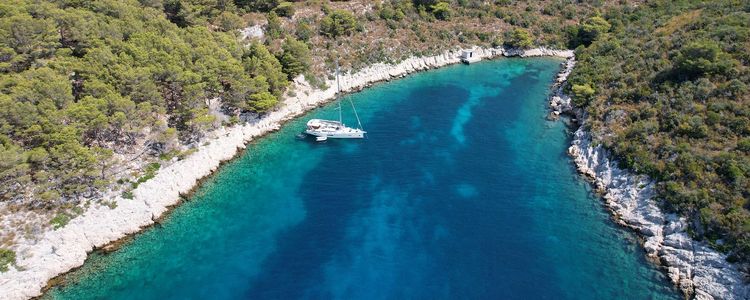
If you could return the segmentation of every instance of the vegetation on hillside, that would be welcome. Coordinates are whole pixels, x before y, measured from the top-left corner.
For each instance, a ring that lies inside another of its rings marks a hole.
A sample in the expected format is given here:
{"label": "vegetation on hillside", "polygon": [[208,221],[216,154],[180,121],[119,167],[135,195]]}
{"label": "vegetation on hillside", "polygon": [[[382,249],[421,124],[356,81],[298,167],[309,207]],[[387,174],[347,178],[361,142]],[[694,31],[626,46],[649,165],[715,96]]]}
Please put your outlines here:
{"label": "vegetation on hillside", "polygon": [[[42,206],[60,199],[73,200],[91,195],[107,185],[113,163],[113,152],[136,145],[146,139],[145,146],[158,152],[171,150],[170,145],[195,142],[204,130],[217,126],[215,116],[209,113],[207,102],[220,97],[229,111],[248,108],[263,111],[274,105],[287,84],[279,62],[260,43],[249,49],[242,48],[234,34],[193,25],[223,15],[210,10],[188,12],[186,6],[174,7],[169,0],[161,7],[151,7],[135,1],[59,1],[55,2],[17,1],[0,5],[0,142],[0,201],[34,199],[33,205]],[[265,103],[255,103],[261,97]]]}
{"label": "vegetation on hillside", "polygon": [[[565,40],[551,33],[562,30],[551,28],[565,22],[574,24],[573,16],[553,13],[560,7],[584,11],[585,5],[574,6],[550,1],[528,4],[509,2],[488,3],[476,1],[415,1],[393,0],[380,3],[342,2],[316,2],[163,0],[42,1],[17,0],[0,4],[0,169],[0,201],[39,207],[75,206],[83,199],[93,198],[111,188],[116,178],[123,194],[152,173],[144,163],[136,170],[120,168],[132,161],[148,161],[158,157],[173,157],[188,148],[199,144],[207,131],[228,122],[236,122],[241,112],[263,113],[274,108],[294,77],[304,73],[312,81],[318,80],[314,74],[327,73],[336,55],[345,66],[356,67],[380,61],[395,61],[410,55],[428,54],[454,46],[456,42],[489,45],[504,39],[504,29],[518,28],[509,37],[509,45],[528,47],[534,42],[563,45]],[[240,41],[238,29],[253,24],[263,24],[265,38],[251,42]],[[548,13],[542,17],[536,17],[539,11]]]}
{"label": "vegetation on hillside", "polygon": [[[239,121],[240,113],[264,113],[275,108],[294,78],[301,75],[317,86],[338,60],[345,69],[354,70],[376,62],[396,62],[409,56],[434,54],[457,45],[503,46],[527,49],[535,45],[576,49],[579,61],[567,87],[577,105],[586,109],[597,140],[613,151],[625,167],[653,176],[659,183],[659,195],[667,207],[690,218],[694,235],[731,254],[731,258],[750,261],[750,157],[750,109],[748,103],[750,27],[750,5],[735,1],[589,1],[441,0],[327,1],[286,2],[274,0],[149,0],[51,1],[15,0],[0,3],[0,201],[24,206],[50,208],[59,226],[76,214],[69,208],[111,189],[131,199],[131,189],[159,172],[155,164],[140,163],[137,170],[121,168],[133,161],[151,162],[185,156],[212,128]],[[264,37],[242,41],[238,29],[258,24],[264,29]]]}
{"label": "vegetation on hillside", "polygon": [[577,105],[585,108],[588,113],[589,123],[599,142],[612,150],[624,167],[649,175],[658,181],[658,192],[666,207],[689,218],[693,235],[730,254],[731,259],[750,262],[750,96],[747,91],[750,80],[750,4],[733,1],[650,1],[637,8],[629,7],[612,8],[600,18],[583,23],[570,44],[582,45],[576,52],[579,62],[570,78],[570,87]]}

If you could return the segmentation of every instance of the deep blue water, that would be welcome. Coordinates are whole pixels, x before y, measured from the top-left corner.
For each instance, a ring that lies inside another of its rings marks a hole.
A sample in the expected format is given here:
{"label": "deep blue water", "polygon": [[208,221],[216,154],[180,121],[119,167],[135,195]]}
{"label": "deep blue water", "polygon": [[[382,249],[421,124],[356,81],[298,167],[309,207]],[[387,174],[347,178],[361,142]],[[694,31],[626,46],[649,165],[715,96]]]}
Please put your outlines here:
{"label": "deep blue water", "polygon": [[295,138],[310,117],[334,118],[339,114],[331,104],[287,125],[280,131],[251,144],[243,155],[225,166],[161,224],[142,233],[115,253],[93,255],[82,269],[67,276],[67,285],[53,289],[46,297],[65,299],[438,299],[678,299],[677,295],[660,272],[647,262],[633,235],[614,225],[599,200],[592,195],[587,184],[577,176],[565,151],[570,142],[564,124],[545,120],[545,102],[560,61],[553,59],[504,59],[467,66],[452,66],[407,77],[348,96],[355,102],[369,136],[366,140],[315,142]]}

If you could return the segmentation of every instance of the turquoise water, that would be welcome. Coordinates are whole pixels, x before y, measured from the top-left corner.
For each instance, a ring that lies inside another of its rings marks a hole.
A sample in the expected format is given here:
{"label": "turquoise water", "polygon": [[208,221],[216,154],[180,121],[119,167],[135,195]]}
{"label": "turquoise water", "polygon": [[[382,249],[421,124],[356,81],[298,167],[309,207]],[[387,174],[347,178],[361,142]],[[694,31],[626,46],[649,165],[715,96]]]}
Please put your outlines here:
{"label": "turquoise water", "polygon": [[174,210],[161,224],[147,230],[112,254],[93,254],[83,268],[66,276],[66,285],[52,289],[45,297],[64,299],[405,299],[495,299],[499,298],[596,299],[678,299],[663,275],[647,262],[633,235],[614,225],[599,200],[592,196],[588,185],[577,176],[565,152],[570,140],[562,123],[546,121],[546,97],[560,61],[553,59],[504,59],[467,66],[453,66],[408,77],[347,96],[355,102],[370,136],[365,140],[315,142],[295,138],[309,117],[335,118],[338,114],[332,104],[288,124],[280,131],[251,144],[246,152],[204,183],[191,199]]}

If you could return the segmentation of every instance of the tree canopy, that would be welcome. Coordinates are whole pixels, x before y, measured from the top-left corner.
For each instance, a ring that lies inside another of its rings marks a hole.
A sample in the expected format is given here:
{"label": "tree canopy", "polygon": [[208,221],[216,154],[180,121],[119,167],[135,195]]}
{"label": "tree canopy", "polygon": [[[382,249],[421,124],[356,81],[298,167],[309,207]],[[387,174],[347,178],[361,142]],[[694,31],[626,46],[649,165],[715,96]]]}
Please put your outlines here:
{"label": "tree canopy", "polygon": [[283,71],[288,75],[290,80],[291,79],[309,70],[312,63],[312,59],[310,51],[305,43],[297,40],[292,37],[287,37],[282,47],[283,53],[279,59],[283,67]]}
{"label": "tree canopy", "polygon": [[[166,1],[160,4],[144,5],[137,1],[97,1],[62,1],[56,2],[22,1],[0,4],[0,147],[3,160],[0,170],[0,200],[22,202],[29,199],[42,206],[57,201],[72,201],[95,194],[112,179],[114,160],[125,155],[124,150],[143,143],[162,153],[177,144],[169,139],[189,144],[200,138],[203,132],[216,126],[216,117],[209,110],[207,99],[222,99],[224,111],[231,114],[246,110],[262,112],[272,109],[288,84],[281,63],[260,42],[245,48],[240,45],[233,31],[245,23],[236,13],[237,8],[232,2]],[[205,24],[214,24],[217,30],[210,30]],[[300,53],[296,45],[289,52]]]}
{"label": "tree canopy", "polygon": [[522,28],[514,28],[512,31],[508,32],[508,36],[507,36],[505,41],[505,45],[513,48],[528,49],[533,45],[533,40],[529,32]]}
{"label": "tree canopy", "polygon": [[353,34],[358,24],[356,19],[351,12],[343,10],[332,10],[320,21],[320,33],[328,37],[335,39],[339,37],[346,36]]}

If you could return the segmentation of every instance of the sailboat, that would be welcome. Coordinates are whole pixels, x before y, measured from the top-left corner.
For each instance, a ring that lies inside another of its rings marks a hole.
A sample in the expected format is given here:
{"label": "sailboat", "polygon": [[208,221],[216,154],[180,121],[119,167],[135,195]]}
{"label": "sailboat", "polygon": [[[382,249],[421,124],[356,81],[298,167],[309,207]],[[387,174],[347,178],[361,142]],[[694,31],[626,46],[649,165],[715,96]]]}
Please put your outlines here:
{"label": "sailboat", "polygon": [[[338,120],[312,119],[307,122],[305,133],[316,137],[316,141],[324,141],[330,138],[333,139],[363,139],[366,132],[363,129],[355,108],[353,102],[349,99],[359,127],[355,128],[348,127],[343,123],[342,116],[342,109],[341,100],[338,100],[338,106],[339,116]],[[336,67],[337,95],[340,93],[339,74],[339,67],[337,62]]]}

